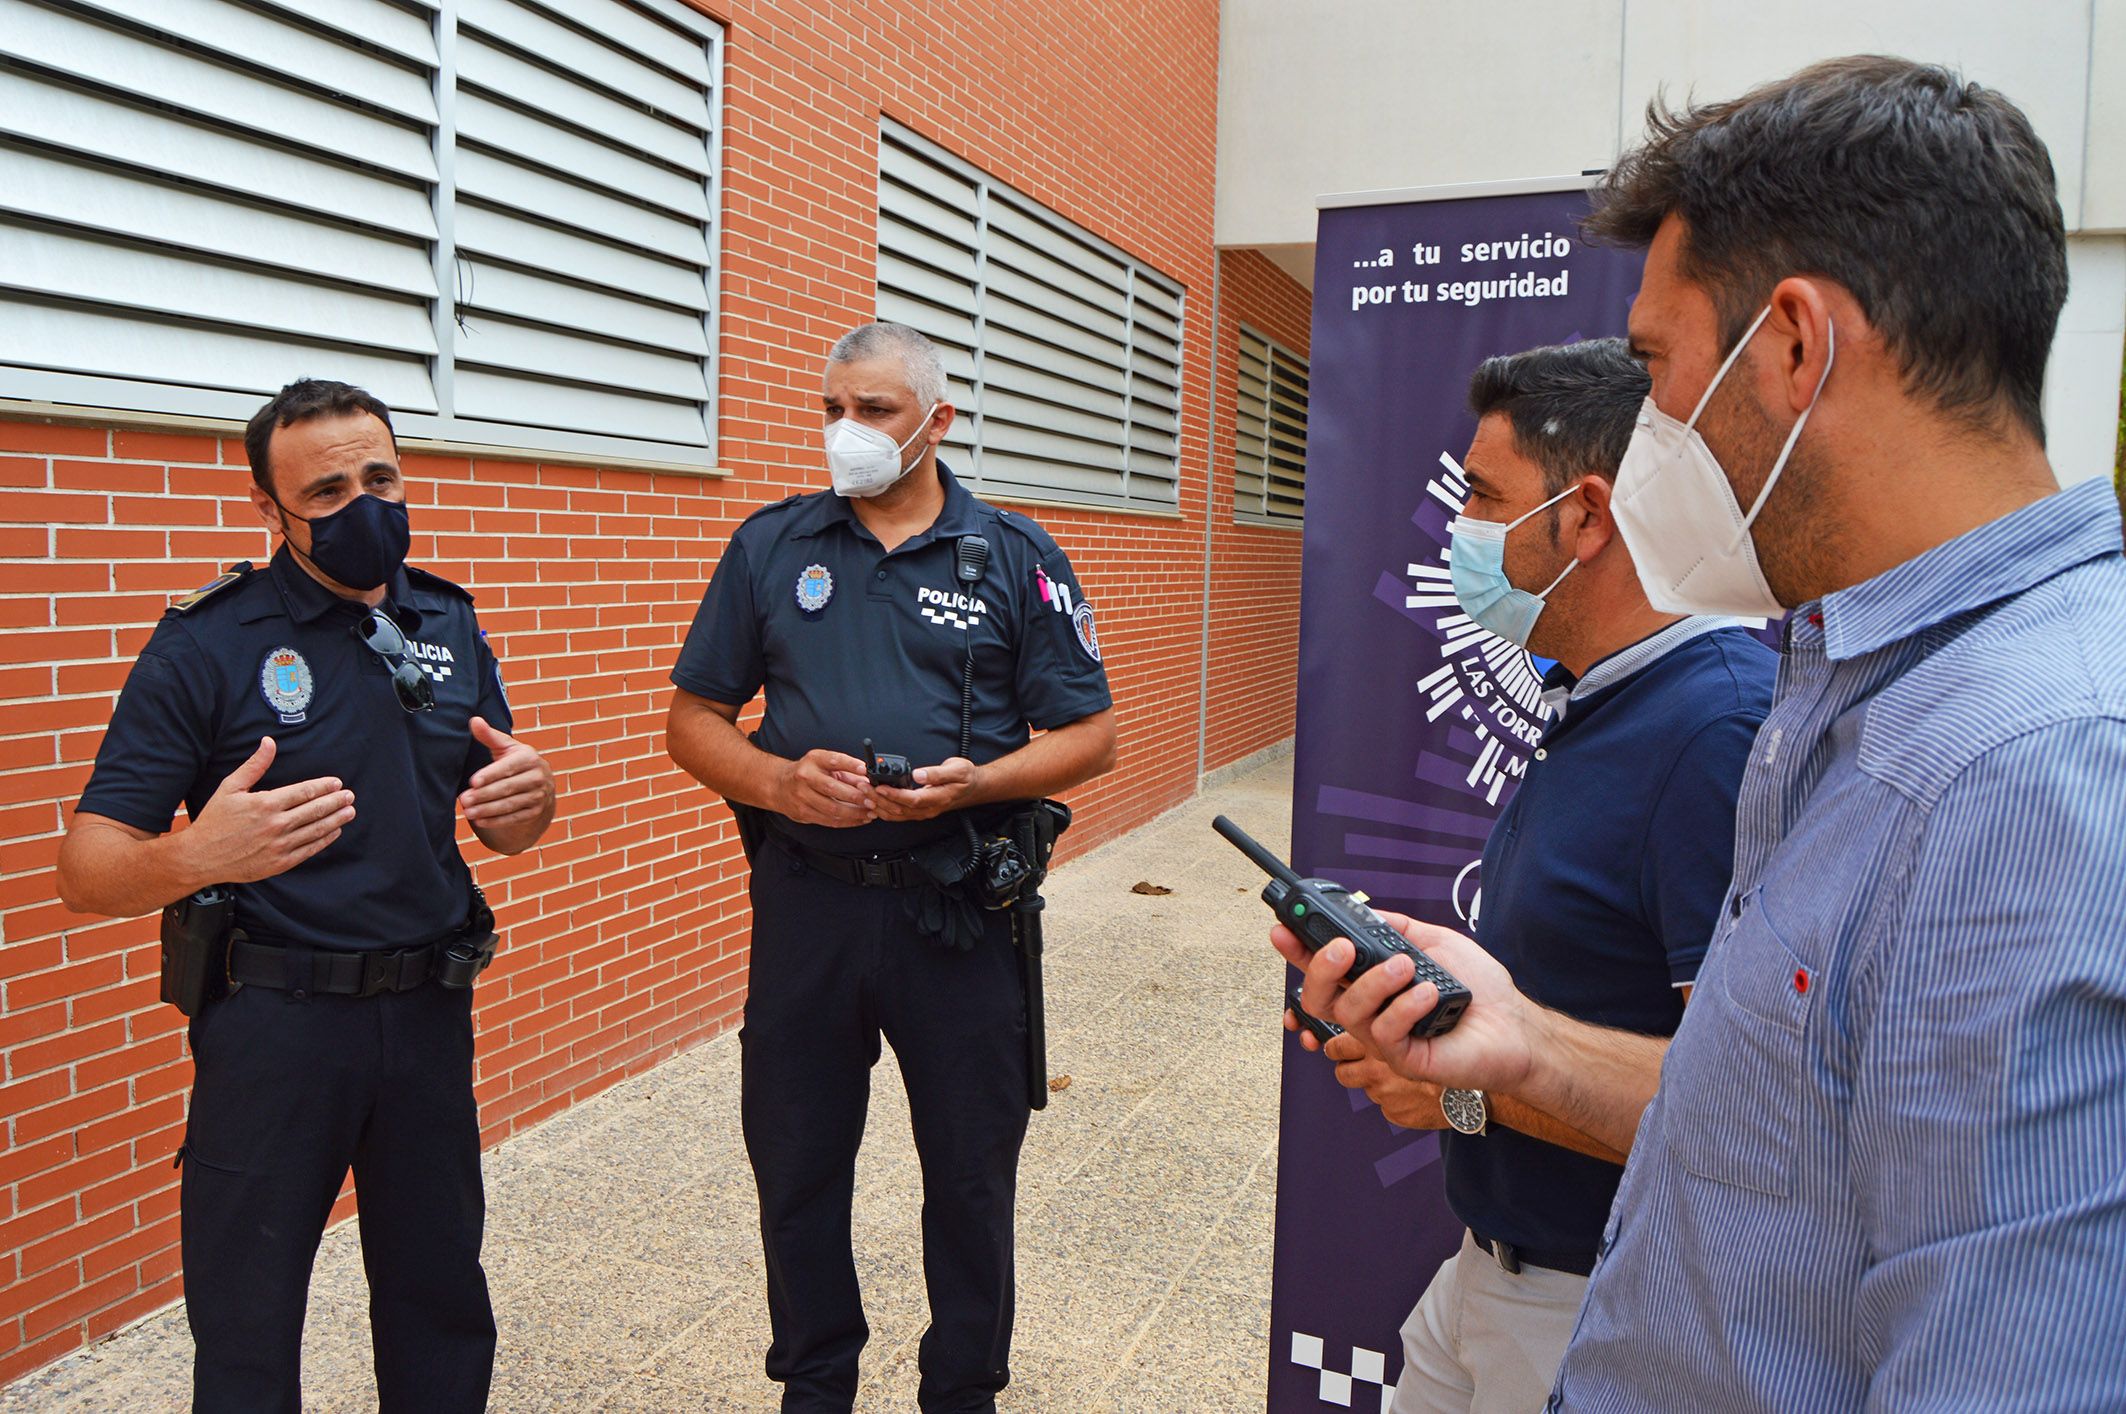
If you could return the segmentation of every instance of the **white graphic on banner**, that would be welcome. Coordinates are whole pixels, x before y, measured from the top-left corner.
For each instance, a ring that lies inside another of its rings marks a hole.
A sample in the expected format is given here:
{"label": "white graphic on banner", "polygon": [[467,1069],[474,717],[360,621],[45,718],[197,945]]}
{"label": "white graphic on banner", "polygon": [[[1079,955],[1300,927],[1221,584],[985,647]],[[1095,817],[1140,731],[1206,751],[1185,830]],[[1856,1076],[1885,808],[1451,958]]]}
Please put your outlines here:
{"label": "white graphic on banner", "polygon": [[1327,1368],[1324,1339],[1319,1336],[1293,1331],[1290,1358],[1293,1363],[1318,1372],[1320,1402],[1337,1407],[1365,1409],[1377,1397],[1379,1414],[1388,1414],[1395,1389],[1386,1381],[1386,1357],[1384,1352],[1353,1346],[1349,1373]]}
{"label": "white graphic on banner", "polygon": [[[1528,651],[1482,628],[1461,609],[1451,584],[1451,546],[1440,550],[1438,564],[1411,563],[1406,569],[1416,591],[1405,598],[1406,608],[1435,610],[1443,663],[1415,684],[1426,697],[1426,720],[1433,723],[1452,710],[1479,740],[1479,751],[1467,774],[1467,786],[1495,807],[1508,781],[1520,779],[1549,715],[1541,696],[1541,678]],[[1468,493],[1466,474],[1451,454],[1441,453],[1442,473],[1428,481],[1426,492],[1458,515]]]}
{"label": "white graphic on banner", "polygon": [[1482,862],[1479,857],[1465,865],[1453,882],[1452,903],[1458,918],[1473,932],[1480,916],[1481,889],[1476,877]]}

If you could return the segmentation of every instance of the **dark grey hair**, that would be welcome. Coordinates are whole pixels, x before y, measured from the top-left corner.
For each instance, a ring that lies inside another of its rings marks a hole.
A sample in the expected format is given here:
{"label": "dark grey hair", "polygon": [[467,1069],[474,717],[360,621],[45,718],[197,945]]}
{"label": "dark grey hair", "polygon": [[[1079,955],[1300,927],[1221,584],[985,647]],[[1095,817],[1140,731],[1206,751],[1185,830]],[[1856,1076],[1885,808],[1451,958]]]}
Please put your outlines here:
{"label": "dark grey hair", "polygon": [[946,375],[939,352],[930,339],[910,326],[887,322],[875,322],[857,326],[838,338],[829,353],[827,363],[846,363],[885,358],[897,358],[903,367],[908,387],[918,402],[926,406],[946,400]]}
{"label": "dark grey hair", "polygon": [[1632,433],[1636,416],[1651,387],[1649,376],[1622,339],[1612,338],[1541,347],[1486,359],[1471,377],[1469,407],[1480,418],[1498,412],[1509,419],[1517,449],[1541,468],[1547,495],[1555,495],[1583,475],[1594,474],[1613,481]]}
{"label": "dark grey hair", "polygon": [[1898,361],[1907,390],[1981,427],[1998,423],[2004,411],[2043,440],[2041,401],[2046,363],[2067,285],[2064,226],[2050,156],[2023,112],[1999,92],[1968,82],[1947,68],[1881,56],[1856,56],[1821,62],[1729,102],[1670,109],[1658,98],[1648,109],[1648,141],[1625,155],[1598,186],[1589,237],[1645,247],[1670,213],[1683,222],[1683,273],[1706,288],[1721,315],[1727,346],[1737,340],[1780,279],[1797,275],[1822,275],[1848,290]]}

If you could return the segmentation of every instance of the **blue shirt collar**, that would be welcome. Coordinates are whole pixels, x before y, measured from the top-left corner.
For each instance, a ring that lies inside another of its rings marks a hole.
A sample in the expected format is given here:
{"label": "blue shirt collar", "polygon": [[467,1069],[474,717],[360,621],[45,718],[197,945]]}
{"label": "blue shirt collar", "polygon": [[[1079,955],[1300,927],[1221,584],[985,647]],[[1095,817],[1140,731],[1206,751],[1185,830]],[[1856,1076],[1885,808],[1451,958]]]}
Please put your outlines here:
{"label": "blue shirt collar", "polygon": [[[937,518],[927,530],[911,537],[900,549],[909,549],[936,539],[979,533],[975,499],[951,472],[941,457],[937,463],[937,472],[944,495],[944,504]],[[791,538],[805,538],[818,535],[837,525],[845,525],[860,536],[870,537],[871,533],[857,519],[850,500],[831,491],[816,494],[814,501],[799,511],[801,518],[789,532]]]}
{"label": "blue shirt collar", "polygon": [[2099,477],[2037,501],[1933,548],[1864,582],[1825,595],[1819,607],[1827,657],[1835,662],[1860,657],[1965,613],[2017,594],[2086,561],[2122,552],[2120,509],[2110,482]]}
{"label": "blue shirt collar", "polygon": [[1572,704],[1593,697],[1625,681],[1670,652],[1699,637],[1725,628],[1761,625],[1760,620],[1721,616],[1690,616],[1670,624],[1593,664],[1584,677],[1576,677],[1561,663],[1554,663],[1543,679],[1543,700],[1555,719],[1562,721]]}

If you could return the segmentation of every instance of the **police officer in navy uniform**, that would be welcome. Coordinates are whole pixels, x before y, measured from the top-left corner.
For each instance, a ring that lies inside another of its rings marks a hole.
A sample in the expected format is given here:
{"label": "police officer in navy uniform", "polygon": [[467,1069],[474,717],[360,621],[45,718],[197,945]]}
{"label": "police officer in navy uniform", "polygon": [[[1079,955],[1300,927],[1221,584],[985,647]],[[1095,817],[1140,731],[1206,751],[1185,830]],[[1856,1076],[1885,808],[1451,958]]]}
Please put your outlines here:
{"label": "police officer in navy uniform", "polygon": [[[924,861],[956,856],[967,823],[1077,785],[1112,765],[1116,732],[1093,613],[1055,540],[1024,515],[975,500],[936,457],[953,417],[936,348],[906,326],[869,324],[847,333],[831,350],[824,377],[825,448],[834,487],[757,510],[737,530],[711,581],[675,668],[668,746],[675,761],[750,819],[754,923],[742,1042],[744,1132],[759,1191],[772,1335],[765,1370],[784,1385],[784,1411],[850,1410],[866,1335],[849,1235],[854,1169],[881,1034],[896,1049],[925,1180],[922,1224],[931,1324],[920,1345],[919,1405],[926,1411],[988,1411],[1009,1377],[1016,1168],[1029,1113],[1026,1014],[1008,914],[972,907],[960,890],[939,887]],[[871,783],[864,741],[918,764],[912,789]],[[741,710],[765,687],[765,717],[752,740],[736,724]]]}
{"label": "police officer in navy uniform", "polygon": [[[466,950],[492,939],[454,832],[460,811],[489,850],[515,854],[535,844],[555,813],[554,776],[537,752],[515,740],[498,670],[463,588],[403,563],[409,540],[406,492],[387,408],[346,384],[304,380],[281,390],[246,431],[257,511],[283,542],[265,570],[241,565],[165,615],[132,669],[60,854],[60,892],[70,908],[115,916],[147,913],[215,885],[234,886],[234,923],[221,986],[190,1024],[196,1077],[181,1160],[182,1260],[195,1355],[195,1409],[257,1411],[299,1408],[299,1350],[311,1266],[328,1214],[350,1165],[355,1177],[382,1409],[472,1411],[485,1406],[496,1332],[479,1257],[484,1219]],[[169,832],[180,802],[191,824]]]}

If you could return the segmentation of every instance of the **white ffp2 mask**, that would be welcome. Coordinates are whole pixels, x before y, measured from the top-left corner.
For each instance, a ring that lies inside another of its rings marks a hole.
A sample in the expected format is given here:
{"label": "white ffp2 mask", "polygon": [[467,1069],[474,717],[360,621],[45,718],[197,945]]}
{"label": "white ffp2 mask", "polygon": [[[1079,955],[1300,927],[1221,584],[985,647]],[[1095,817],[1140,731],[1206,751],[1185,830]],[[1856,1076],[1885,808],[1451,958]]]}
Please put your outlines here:
{"label": "white ffp2 mask", "polygon": [[1682,614],[1721,614],[1776,618],[1787,612],[1767,585],[1749,531],[1780,476],[1825,384],[1835,355],[1835,332],[1828,327],[1825,368],[1809,405],[1795,423],[1752,506],[1744,513],[1725,472],[1694,426],[1711,397],[1770,312],[1768,305],[1735,345],[1685,423],[1659,410],[1650,394],[1645,400],[1617,474],[1612,507],[1648,599],[1657,611]]}
{"label": "white ffp2 mask", "polygon": [[907,447],[920,437],[940,404],[933,403],[913,433],[897,446],[887,433],[844,416],[826,427],[823,440],[834,492],[844,497],[869,497],[878,495],[899,481],[910,468],[901,461]]}

